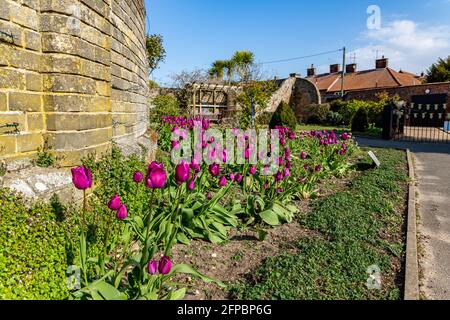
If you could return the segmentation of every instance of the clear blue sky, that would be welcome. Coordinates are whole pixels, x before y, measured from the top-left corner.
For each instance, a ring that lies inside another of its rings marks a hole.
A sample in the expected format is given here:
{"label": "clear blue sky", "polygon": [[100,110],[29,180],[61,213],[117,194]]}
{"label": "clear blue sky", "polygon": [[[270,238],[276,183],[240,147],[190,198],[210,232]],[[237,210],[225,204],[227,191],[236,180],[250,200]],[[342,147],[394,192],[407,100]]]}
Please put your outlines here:
{"label": "clear blue sky", "polygon": [[[224,1],[208,0],[145,0],[150,22],[148,28],[150,33],[158,33],[163,35],[167,52],[166,62],[154,73],[153,78],[160,83],[170,85],[170,74],[197,68],[207,68],[215,59],[228,59],[234,51],[246,49],[254,52],[257,60],[261,62],[303,56],[336,49],[346,46],[349,50],[348,60],[353,61],[355,53],[359,69],[372,68],[377,54],[383,54],[390,58],[390,67],[418,73],[424,70],[440,56],[450,55],[450,0],[389,0],[367,1],[363,0],[313,1],[287,0],[228,0]],[[322,72],[326,72],[329,64],[340,62],[342,58],[336,53],[328,55],[283,63],[264,65],[265,74],[269,77],[276,75],[283,78],[294,71],[305,75],[307,67],[313,63]],[[381,28],[374,30],[367,29],[367,7],[372,4],[377,4],[381,10]]]}

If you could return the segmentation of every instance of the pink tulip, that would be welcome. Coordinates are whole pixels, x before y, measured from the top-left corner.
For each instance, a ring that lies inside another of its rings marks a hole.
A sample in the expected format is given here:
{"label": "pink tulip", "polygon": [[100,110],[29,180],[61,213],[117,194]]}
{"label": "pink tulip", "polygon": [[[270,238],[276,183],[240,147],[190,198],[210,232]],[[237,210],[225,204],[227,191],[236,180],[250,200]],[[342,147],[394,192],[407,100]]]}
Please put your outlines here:
{"label": "pink tulip", "polygon": [[112,210],[118,210],[122,204],[121,203],[120,198],[116,193],[110,200],[108,203],[108,208]]}
{"label": "pink tulip", "polygon": [[228,158],[227,150],[225,148],[222,152],[222,160],[225,164],[227,162]]}
{"label": "pink tulip", "polygon": [[156,168],[159,168],[164,169],[164,165],[163,163],[159,163],[155,161],[151,162],[148,166],[148,171],[150,171]]}
{"label": "pink tulip", "polygon": [[307,159],[306,158],[306,153],[302,151],[300,155],[300,158],[303,160]]}
{"label": "pink tulip", "polygon": [[269,187],[269,183],[267,181],[263,184],[265,185],[263,186],[266,191]]}
{"label": "pink tulip", "polygon": [[190,175],[190,168],[189,164],[185,161],[182,161],[176,166],[175,171],[175,179],[178,184],[180,184],[187,181],[189,179]]}
{"label": "pink tulip", "polygon": [[233,181],[234,181],[235,177],[235,174],[233,173],[232,172],[229,176],[230,180]]}
{"label": "pink tulip", "polygon": [[224,176],[220,177],[220,178],[218,183],[220,187],[225,187],[227,184],[227,178]]}
{"label": "pink tulip", "polygon": [[158,269],[160,273],[164,275],[169,273],[171,270],[172,266],[172,262],[169,257],[165,256],[161,258],[161,259],[159,262]]}
{"label": "pink tulip", "polygon": [[256,173],[256,167],[252,166],[251,168],[250,166],[249,172],[252,176],[253,175]]}
{"label": "pink tulip", "polygon": [[143,175],[140,171],[136,171],[133,175],[133,181],[137,183],[141,183],[143,179]]}
{"label": "pink tulip", "polygon": [[243,179],[243,175],[239,173],[237,175],[236,173],[235,179],[234,179],[236,183],[241,183]]}
{"label": "pink tulip", "polygon": [[116,219],[123,220],[127,218],[127,209],[125,205],[121,205],[117,211],[116,217],[118,218]]}
{"label": "pink tulip", "polygon": [[289,140],[294,140],[295,138],[295,133],[293,132],[289,132],[288,137]]}
{"label": "pink tulip", "polygon": [[152,275],[156,274],[158,270],[158,262],[156,260],[153,260],[149,261],[149,262],[147,266],[147,272]]}
{"label": "pink tulip", "polygon": [[92,180],[92,175],[90,169],[89,169],[84,166],[80,166],[82,167],[73,168],[71,169],[72,177],[72,181],[75,187],[80,190],[85,190],[92,187],[93,179]]}
{"label": "pink tulip", "polygon": [[283,171],[283,176],[285,177],[289,177],[290,175],[290,170],[288,168],[284,168]]}
{"label": "pink tulip", "polygon": [[281,137],[280,140],[280,144],[283,146],[285,146],[286,142],[286,139],[283,137]]}

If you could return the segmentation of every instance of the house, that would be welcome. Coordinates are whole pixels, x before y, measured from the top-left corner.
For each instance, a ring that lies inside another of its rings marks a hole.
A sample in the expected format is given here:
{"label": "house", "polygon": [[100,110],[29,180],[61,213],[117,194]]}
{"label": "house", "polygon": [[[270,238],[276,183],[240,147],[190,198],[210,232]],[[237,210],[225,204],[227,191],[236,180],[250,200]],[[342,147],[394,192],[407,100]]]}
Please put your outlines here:
{"label": "house", "polygon": [[343,88],[344,94],[348,94],[355,91],[361,91],[391,89],[402,87],[422,85],[424,81],[423,75],[419,76],[409,72],[394,70],[388,66],[389,59],[384,57],[375,61],[375,68],[369,70],[357,71],[357,65],[354,63],[346,65],[344,77],[344,81],[342,81],[342,73],[341,66],[337,64],[330,65],[330,69],[329,73],[321,74],[316,74],[316,68],[313,66],[307,70],[307,75],[306,79],[310,81],[316,85],[322,97],[322,102],[327,102],[341,97]]}

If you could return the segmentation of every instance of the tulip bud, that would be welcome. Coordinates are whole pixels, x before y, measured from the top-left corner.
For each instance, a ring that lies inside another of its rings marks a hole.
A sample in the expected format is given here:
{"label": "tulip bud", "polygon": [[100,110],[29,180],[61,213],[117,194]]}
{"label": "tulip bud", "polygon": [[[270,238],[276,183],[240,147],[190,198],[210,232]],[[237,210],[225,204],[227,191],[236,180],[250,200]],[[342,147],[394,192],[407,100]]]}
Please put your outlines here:
{"label": "tulip bud", "polygon": [[223,176],[219,179],[219,183],[218,183],[220,187],[225,187],[227,184],[227,180],[225,176]]}
{"label": "tulip bud", "polygon": [[220,168],[219,164],[214,163],[209,166],[209,170],[210,174],[214,177],[217,177],[220,173]]}
{"label": "tulip bud", "polygon": [[169,257],[163,256],[159,262],[158,269],[160,273],[164,275],[169,273],[171,270],[172,266],[172,262]]}
{"label": "tulip bud", "polygon": [[89,188],[92,187],[92,181],[93,183],[92,175],[90,169],[89,169],[84,166],[80,166],[82,167],[73,168],[71,169],[72,177],[72,181],[74,185],[77,189],[84,190]]}
{"label": "tulip bud", "polygon": [[127,209],[125,205],[121,205],[117,211],[116,217],[118,218],[116,219],[123,220],[127,218]]}
{"label": "tulip bud", "polygon": [[121,204],[120,198],[116,193],[110,200],[108,203],[108,208],[112,210],[118,210],[120,208]]}
{"label": "tulip bud", "polygon": [[141,183],[143,179],[143,175],[140,171],[136,171],[133,175],[133,181],[137,183]]}
{"label": "tulip bud", "polygon": [[158,270],[158,262],[156,260],[153,260],[149,261],[149,262],[147,266],[147,272],[152,275],[156,274]]}

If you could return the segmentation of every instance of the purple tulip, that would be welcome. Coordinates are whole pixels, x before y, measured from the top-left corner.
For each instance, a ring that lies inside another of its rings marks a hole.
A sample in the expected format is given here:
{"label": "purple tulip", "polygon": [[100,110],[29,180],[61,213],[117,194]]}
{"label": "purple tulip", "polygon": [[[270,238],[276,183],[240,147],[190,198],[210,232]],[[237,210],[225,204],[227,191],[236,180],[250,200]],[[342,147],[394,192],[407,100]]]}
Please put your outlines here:
{"label": "purple tulip", "polygon": [[72,181],[75,187],[80,190],[85,190],[92,187],[93,179],[92,180],[92,175],[90,169],[89,169],[84,166],[80,166],[82,167],[73,168],[71,169],[72,175]]}
{"label": "purple tulip", "polygon": [[250,150],[248,149],[246,149],[244,155],[245,160],[248,160],[250,157]]}
{"label": "purple tulip", "polygon": [[315,171],[318,172],[322,171],[321,170],[321,166],[319,165],[318,165],[315,167]]}
{"label": "purple tulip", "polygon": [[121,205],[117,211],[116,217],[118,218],[116,219],[123,220],[127,218],[127,209],[125,205]]}
{"label": "purple tulip", "polygon": [[171,145],[173,150],[178,150],[180,146],[180,145],[179,141],[175,140],[173,140],[172,142],[171,140]]}
{"label": "purple tulip", "polygon": [[283,189],[281,188],[277,188],[276,191],[278,193],[283,193]]}
{"label": "purple tulip", "polygon": [[158,270],[158,262],[156,260],[153,260],[149,261],[149,262],[147,266],[147,272],[152,275],[156,274]]}
{"label": "purple tulip", "polygon": [[220,165],[215,163],[209,166],[209,170],[210,174],[214,177],[217,177],[220,173]]}
{"label": "purple tulip", "polygon": [[269,187],[269,184],[267,180],[264,184],[264,186],[263,186],[266,191]]}
{"label": "purple tulip", "polygon": [[141,183],[143,179],[143,175],[140,171],[136,171],[133,175],[133,181],[137,183]]}
{"label": "purple tulip", "polygon": [[347,133],[343,133],[341,136],[341,139],[345,141],[349,139],[349,135]]}
{"label": "purple tulip", "polygon": [[256,167],[252,166],[251,168],[250,166],[249,172],[252,176],[253,175],[256,173]]}
{"label": "purple tulip", "polygon": [[190,166],[192,170],[193,170],[197,173],[201,171],[201,169],[199,165],[196,161],[196,160],[193,159],[191,162]]}
{"label": "purple tulip", "polygon": [[120,198],[116,193],[110,200],[108,203],[108,208],[112,210],[118,210],[122,204],[121,203]]}
{"label": "purple tulip", "polygon": [[210,200],[213,198],[214,194],[212,192],[208,192],[206,195],[206,197],[209,201]]}
{"label": "purple tulip", "polygon": [[293,132],[289,132],[288,136],[289,140],[294,140],[295,138],[295,133]]}
{"label": "purple tulip", "polygon": [[283,174],[279,171],[278,171],[275,177],[275,180],[278,182],[282,180],[283,180]]}
{"label": "purple tulip", "polygon": [[306,170],[309,170],[309,165],[306,164],[302,167]]}
{"label": "purple tulip", "polygon": [[280,140],[280,144],[283,146],[285,146],[286,142],[286,139],[283,137],[281,137]]}
{"label": "purple tulip", "polygon": [[165,186],[167,179],[167,174],[165,170],[161,168],[156,167],[156,168],[150,171],[149,172],[146,179],[146,186],[150,188],[157,189],[161,189]]}
{"label": "purple tulip", "polygon": [[228,158],[227,150],[225,148],[222,152],[222,160],[225,164],[227,162]]}
{"label": "purple tulip", "polygon": [[306,154],[303,150],[300,155],[300,158],[303,160],[307,159],[306,158]]}
{"label": "purple tulip", "polygon": [[156,168],[164,169],[164,165],[163,163],[159,163],[155,161],[151,162],[148,166],[148,171],[150,171]]}
{"label": "purple tulip", "polygon": [[185,161],[182,161],[176,166],[175,171],[175,179],[178,184],[180,184],[187,181],[189,179],[190,175],[190,168],[189,164]]}
{"label": "purple tulip", "polygon": [[221,187],[225,187],[227,184],[227,178],[225,176],[221,176],[223,177],[220,177],[218,184]]}
{"label": "purple tulip", "polygon": [[169,273],[171,270],[172,266],[172,262],[169,257],[165,256],[160,259],[158,267],[159,273],[160,273],[164,275]]}
{"label": "purple tulip", "polygon": [[243,179],[243,175],[239,173],[237,174],[236,174],[234,179],[236,183],[241,183]]}
{"label": "purple tulip", "polygon": [[290,170],[288,168],[284,168],[283,171],[283,176],[285,177],[289,177],[290,175]]}

